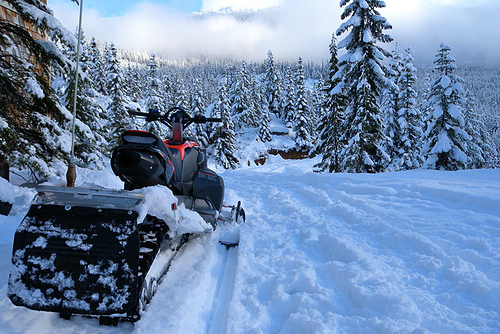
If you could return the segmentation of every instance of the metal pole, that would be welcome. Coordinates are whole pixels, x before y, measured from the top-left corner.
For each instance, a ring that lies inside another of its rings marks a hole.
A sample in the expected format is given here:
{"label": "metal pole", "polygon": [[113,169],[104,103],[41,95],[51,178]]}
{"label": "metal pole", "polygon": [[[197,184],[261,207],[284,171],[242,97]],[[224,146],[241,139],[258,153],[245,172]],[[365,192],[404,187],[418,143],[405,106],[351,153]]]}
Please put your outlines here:
{"label": "metal pole", "polygon": [[83,0],[80,0],[79,16],[78,35],[77,54],[76,58],[75,77],[75,83],[74,94],[73,109],[72,132],[71,155],[67,173],[67,187],[73,187],[76,179],[76,171],[74,151],[75,139],[75,127],[76,113],[78,90],[79,68],[81,40],[82,22]]}

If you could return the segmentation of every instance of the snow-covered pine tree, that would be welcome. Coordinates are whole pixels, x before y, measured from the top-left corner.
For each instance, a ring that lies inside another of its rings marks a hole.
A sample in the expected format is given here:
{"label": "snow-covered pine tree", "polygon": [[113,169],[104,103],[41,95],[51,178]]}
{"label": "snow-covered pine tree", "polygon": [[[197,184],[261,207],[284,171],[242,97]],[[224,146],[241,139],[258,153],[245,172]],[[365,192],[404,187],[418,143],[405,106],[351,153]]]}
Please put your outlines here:
{"label": "snow-covered pine tree", "polygon": [[108,146],[110,150],[119,143],[121,134],[130,127],[130,118],[126,106],[126,98],[123,93],[123,79],[121,67],[117,55],[117,51],[113,43],[111,44],[109,50],[106,67],[106,88],[111,99],[111,102],[108,107],[108,111],[110,123],[108,127]]}
{"label": "snow-covered pine tree", "polygon": [[[0,20],[0,159],[10,161],[11,165],[23,168],[28,168],[36,174],[44,176],[59,172],[60,161],[68,161],[71,148],[71,125],[72,115],[59,101],[48,80],[50,69],[65,73],[69,76],[73,73],[74,64],[61,54],[56,45],[63,45],[67,48],[76,49],[77,41],[72,33],[66,30],[52,14],[49,8],[40,1],[5,0],[22,18],[24,22],[32,22],[46,40],[37,41],[21,26],[5,20]],[[76,128],[85,132],[86,126],[77,119]],[[30,61],[22,55],[27,52],[31,55]],[[77,153],[76,159],[84,159],[82,155]],[[91,153],[83,146],[81,152]],[[84,142],[84,138],[76,138],[77,142]]]}
{"label": "snow-covered pine tree", "polygon": [[[193,82],[192,88],[193,92],[191,100],[191,113],[194,115],[205,115],[206,111],[206,108],[204,100],[204,92],[202,88],[202,83],[199,78],[195,78]],[[196,140],[201,147],[207,148],[209,144],[209,137],[206,128],[206,124],[196,124],[195,128],[196,134]]]}
{"label": "snow-covered pine tree", "polygon": [[346,49],[346,54],[339,59],[339,70],[336,77],[342,79],[341,86],[345,94],[349,99],[345,114],[345,120],[343,124],[344,134],[342,140],[348,144],[341,154],[344,158],[342,164],[344,170],[350,172],[380,172],[387,166],[390,158],[383,149],[386,138],[384,133],[379,102],[380,94],[385,87],[392,84],[385,76],[386,68],[381,62],[390,54],[375,43],[379,42],[386,43],[392,41],[391,37],[383,31],[392,28],[385,18],[381,16],[377,9],[385,7],[385,2],[378,0],[342,0],[339,5],[345,8],[341,16],[343,20],[350,18],[341,25],[336,33],[338,37],[350,29],[349,33],[338,45],[339,49]]}
{"label": "snow-covered pine tree", "polygon": [[[128,91],[128,95],[132,101],[137,102],[143,98],[143,92],[144,88],[142,76],[142,71],[139,69],[137,64],[134,66],[128,66],[124,74],[125,82],[127,82]],[[161,91],[162,81],[159,77],[160,92]],[[162,95],[161,101],[164,101],[163,94]],[[163,104],[161,109],[165,109]]]}
{"label": "snow-covered pine tree", "polygon": [[279,73],[278,73],[272,52],[269,49],[268,53],[268,57],[265,63],[264,89],[265,89],[264,95],[267,101],[268,105],[269,112],[281,117],[281,103],[280,98],[281,94]]}
{"label": "snow-covered pine tree", "polygon": [[108,61],[110,53],[110,49],[108,44],[106,43],[105,42],[104,49],[102,55],[103,76],[102,83],[103,87],[102,92],[104,95],[108,95],[109,93],[107,90],[107,73]]}
{"label": "snow-covered pine tree", "polygon": [[167,110],[171,107],[175,105],[173,101],[174,99],[173,95],[174,93],[174,79],[175,75],[170,71],[166,71],[162,76],[162,91],[164,95],[164,109]]}
{"label": "snow-covered pine tree", "polygon": [[399,108],[397,111],[397,122],[400,133],[398,137],[398,142],[396,142],[398,160],[395,164],[396,169],[401,169],[405,170],[419,168],[423,162],[420,152],[421,143],[423,132],[423,124],[422,113],[417,107],[416,102],[417,98],[417,94],[414,88],[417,78],[416,73],[416,69],[413,65],[412,48],[407,48],[402,63],[401,73],[397,81],[399,89]]}
{"label": "snow-covered pine tree", "polygon": [[295,110],[295,83],[292,68],[290,64],[288,64],[285,70],[284,81],[284,85],[282,103],[282,119],[285,125],[289,128],[293,128],[293,122]]}
{"label": "snow-covered pine tree", "polygon": [[[89,58],[87,52],[82,52],[80,62],[82,66],[80,69],[78,87],[76,108],[77,122],[81,122],[80,126],[75,128],[76,137],[75,144],[75,154],[81,157],[81,163],[100,168],[104,168],[104,162],[101,157],[97,152],[106,153],[105,146],[105,131],[102,123],[102,119],[104,112],[96,97],[97,93],[93,87],[92,81],[89,76]],[[74,74],[70,75],[66,73],[57,71],[52,74],[53,80],[52,86],[59,88],[56,90],[60,95],[60,101],[67,110],[73,111],[75,92],[75,78]],[[72,61],[76,61],[76,52],[70,51],[68,56]],[[82,37],[81,50],[86,50],[86,43]]]}
{"label": "snow-covered pine tree", "polygon": [[301,57],[299,57],[296,74],[296,90],[295,113],[293,122],[294,126],[293,129],[295,133],[295,140],[297,151],[309,153],[309,152],[313,146],[313,141],[309,129],[310,119],[309,121],[310,112],[307,100],[305,82],[305,78],[303,62]]}
{"label": "snow-covered pine tree", "polygon": [[88,74],[93,85],[93,86],[99,93],[104,94],[105,90],[104,85],[104,72],[102,56],[97,43],[94,37],[92,37],[88,47],[88,55],[89,59],[88,66]]}
{"label": "snow-covered pine tree", "polygon": [[[170,108],[175,106],[184,109],[190,116],[194,116],[191,112],[191,100],[189,88],[186,83],[190,80],[187,76],[182,77],[181,73],[176,73],[172,87],[171,103],[173,103],[167,107]],[[194,130],[192,125],[184,129],[184,137],[187,138],[195,136]]]}
{"label": "snow-covered pine tree", "polygon": [[326,99],[324,107],[325,113],[321,118],[317,130],[319,133],[319,140],[317,146],[312,150],[312,154],[323,154],[322,161],[315,166],[321,172],[327,171],[331,173],[341,171],[341,158],[340,154],[345,144],[340,140],[341,136],[341,126],[344,116],[344,112],[347,101],[345,96],[342,92],[342,88],[339,84],[342,78],[336,77],[338,70],[338,53],[335,35],[332,35],[332,39],[330,45],[330,49],[329,71],[327,80],[324,88],[326,95]]}
{"label": "snow-covered pine tree", "polygon": [[382,116],[384,120],[384,127],[387,138],[385,142],[384,149],[391,159],[389,169],[394,170],[398,170],[398,164],[400,160],[399,153],[400,155],[401,139],[401,132],[400,125],[398,122],[398,112],[401,107],[399,96],[399,86],[397,85],[397,81],[401,74],[403,64],[402,63],[402,55],[397,44],[395,48],[392,52],[390,58],[388,69],[387,79],[392,81],[394,84],[387,87],[383,90],[381,106]]}
{"label": "snow-covered pine tree", "polygon": [[235,81],[233,83],[230,88],[229,95],[229,99],[231,103],[231,112],[237,127],[242,127],[248,125],[249,122],[247,114],[251,106],[250,96],[251,92],[251,81],[250,74],[248,70],[246,62],[242,61],[239,72],[235,77]]}
{"label": "snow-covered pine tree", "polygon": [[259,124],[259,128],[258,137],[259,140],[264,143],[273,141],[272,140],[271,131],[269,125],[270,127],[270,111],[268,108],[268,104],[265,97],[264,97],[262,102],[261,117]]}
{"label": "snow-covered pine tree", "polygon": [[453,170],[464,169],[468,161],[467,152],[468,151],[467,144],[469,137],[464,128],[465,124],[461,109],[464,102],[464,92],[462,86],[463,79],[453,73],[456,68],[455,59],[449,55],[452,48],[442,43],[434,61],[434,71],[438,74],[437,78],[433,80],[429,100],[433,110],[430,124],[424,136],[425,144],[423,148],[423,154],[426,160],[424,164],[428,169],[436,169]]}
{"label": "snow-covered pine tree", "polygon": [[426,73],[423,82],[420,96],[418,105],[418,109],[420,109],[422,115],[423,125],[423,133],[426,133],[431,121],[432,113],[432,107],[429,100],[431,93],[431,78],[430,73]]}
{"label": "snow-covered pine tree", "polygon": [[263,88],[260,83],[256,76],[251,76],[250,102],[250,106],[246,114],[246,124],[250,127],[254,128],[258,128],[260,124],[261,117],[261,112],[264,108],[268,109],[268,105],[267,101],[263,95],[264,93],[262,89]]}
{"label": "snow-covered pine tree", "polygon": [[179,107],[185,110],[190,114],[190,103],[187,89],[184,81],[180,75],[175,75],[172,87],[172,100],[173,106]]}
{"label": "snow-covered pine tree", "polygon": [[218,97],[215,103],[213,114],[216,117],[221,117],[222,122],[218,130],[218,134],[214,149],[213,157],[216,163],[227,169],[234,169],[238,167],[239,162],[235,154],[236,148],[235,149],[236,136],[234,130],[234,124],[231,118],[231,111],[227,88],[227,79],[224,79],[219,85]]}
{"label": "snow-covered pine tree", "polygon": [[470,91],[466,91],[466,105],[464,109],[465,127],[466,132],[470,135],[470,140],[468,143],[468,150],[467,154],[469,158],[468,168],[477,168],[492,167],[494,164],[494,151],[490,136],[487,135],[486,127],[483,121],[483,115],[479,108],[477,100]]}
{"label": "snow-covered pine tree", "polygon": [[[164,112],[163,108],[164,104],[162,99],[161,88],[161,84],[158,73],[158,65],[155,54],[150,55],[150,61],[148,65],[147,76],[147,89],[145,93],[144,105],[144,109],[148,111],[151,110],[156,110],[159,114]],[[160,138],[165,138],[168,134],[168,130],[162,123],[154,121],[156,122],[146,122],[144,125],[144,130],[156,134]]]}

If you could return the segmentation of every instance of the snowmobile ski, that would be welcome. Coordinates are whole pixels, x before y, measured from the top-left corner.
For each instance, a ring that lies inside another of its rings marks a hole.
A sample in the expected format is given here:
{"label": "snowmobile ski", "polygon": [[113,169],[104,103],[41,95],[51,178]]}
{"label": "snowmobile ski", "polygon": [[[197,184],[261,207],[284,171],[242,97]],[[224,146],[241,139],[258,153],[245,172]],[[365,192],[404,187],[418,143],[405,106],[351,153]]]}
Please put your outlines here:
{"label": "snowmobile ski", "polygon": [[244,223],[246,218],[245,216],[245,212],[241,206],[241,202],[239,201],[236,206],[224,206],[218,219],[219,238],[219,242],[227,247],[233,247],[238,245],[240,236],[239,231],[239,224]]}

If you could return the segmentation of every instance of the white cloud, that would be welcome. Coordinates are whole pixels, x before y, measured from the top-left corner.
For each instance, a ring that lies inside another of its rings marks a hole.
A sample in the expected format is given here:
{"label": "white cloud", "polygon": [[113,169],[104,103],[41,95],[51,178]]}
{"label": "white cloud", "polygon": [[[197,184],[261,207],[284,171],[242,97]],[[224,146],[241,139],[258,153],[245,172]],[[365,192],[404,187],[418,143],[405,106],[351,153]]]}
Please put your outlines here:
{"label": "white cloud", "polygon": [[203,0],[202,11],[217,11],[221,9],[230,7],[235,10],[256,10],[268,8],[277,6],[281,4],[281,0],[226,0]]}
{"label": "white cloud", "polygon": [[[324,0],[270,0],[264,1],[204,0],[203,5],[207,9],[230,5],[241,6],[245,3],[251,3],[253,7],[272,6],[272,12],[243,21],[228,15],[210,15],[202,19],[183,14],[173,14],[170,8],[145,1],[139,3],[121,17],[101,18],[96,11],[85,10],[83,27],[86,35],[130,49],[167,56],[186,57],[202,54],[217,57],[227,57],[238,61],[244,59],[248,61],[265,59],[268,50],[272,50],[278,60],[296,61],[300,55],[306,61],[322,62],[328,60],[328,46],[333,32],[339,27],[342,10],[338,5],[338,1]],[[401,48],[412,47],[416,53],[416,59],[431,63],[440,43],[445,42],[453,48],[452,55],[459,61],[469,61],[500,64],[500,36],[497,27],[500,16],[500,2],[496,0],[482,0],[482,7],[476,2],[472,8],[442,4],[442,0],[404,0],[405,6],[401,5],[402,0],[386,0],[387,8],[380,9],[381,14],[387,18],[394,28],[388,33],[397,41]],[[77,6],[65,0],[50,0],[50,6],[56,10],[56,17],[71,30],[75,30],[78,12]]]}

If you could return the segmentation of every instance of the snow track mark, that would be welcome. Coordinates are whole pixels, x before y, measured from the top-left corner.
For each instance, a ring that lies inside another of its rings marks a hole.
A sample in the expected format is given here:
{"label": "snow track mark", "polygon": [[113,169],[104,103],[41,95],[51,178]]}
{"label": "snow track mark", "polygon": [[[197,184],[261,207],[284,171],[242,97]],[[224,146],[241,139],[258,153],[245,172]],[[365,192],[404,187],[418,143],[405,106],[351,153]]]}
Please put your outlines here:
{"label": "snow track mark", "polygon": [[226,329],[230,302],[233,294],[235,275],[235,271],[237,263],[238,246],[234,246],[230,247],[219,244],[218,246],[218,253],[223,252],[222,262],[222,266],[216,287],[215,293],[213,299],[211,313],[211,318],[207,324],[206,331],[208,334],[223,333],[227,333]]}

